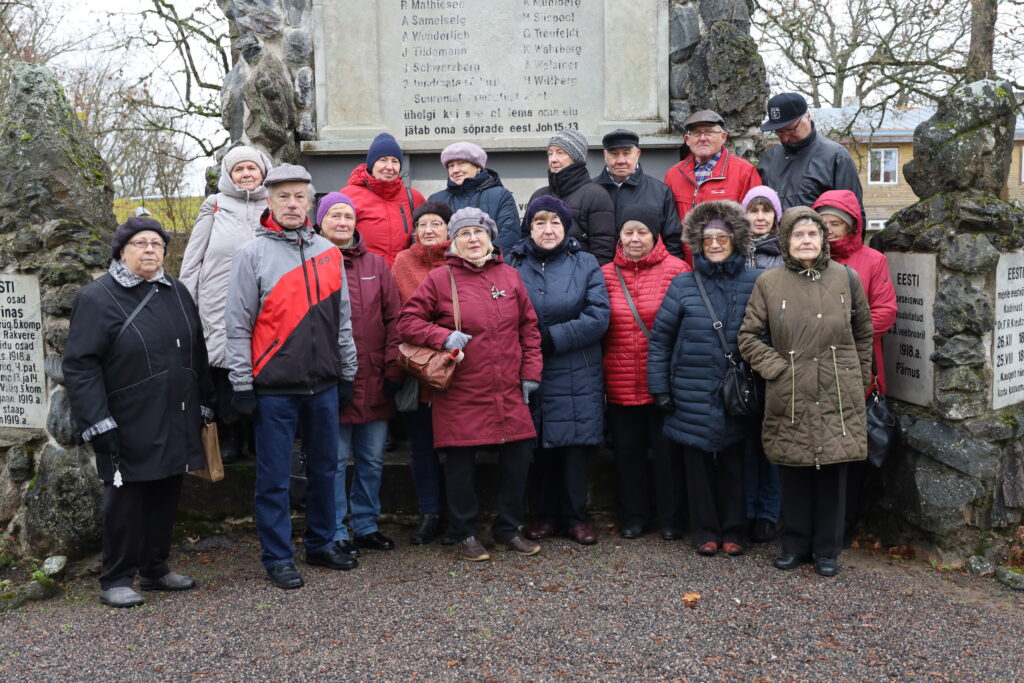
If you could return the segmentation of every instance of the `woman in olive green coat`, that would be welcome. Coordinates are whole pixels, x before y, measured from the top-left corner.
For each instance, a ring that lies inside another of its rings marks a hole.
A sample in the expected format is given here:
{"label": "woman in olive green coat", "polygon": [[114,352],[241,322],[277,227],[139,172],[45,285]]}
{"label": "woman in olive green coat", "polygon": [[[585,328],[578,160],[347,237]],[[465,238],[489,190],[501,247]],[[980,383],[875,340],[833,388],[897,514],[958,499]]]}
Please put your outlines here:
{"label": "woman in olive green coat", "polygon": [[817,572],[825,577],[837,574],[844,520],[846,463],[867,458],[865,398],[871,375],[872,321],[864,290],[857,273],[829,259],[827,229],[819,215],[808,207],[794,207],[784,212],[779,235],[783,250],[783,267],[764,272],[755,284],[738,337],[740,353],[767,382],[762,439],[768,459],[781,467],[783,516],[782,553],[773,562],[779,569],[792,569],[813,558]]}

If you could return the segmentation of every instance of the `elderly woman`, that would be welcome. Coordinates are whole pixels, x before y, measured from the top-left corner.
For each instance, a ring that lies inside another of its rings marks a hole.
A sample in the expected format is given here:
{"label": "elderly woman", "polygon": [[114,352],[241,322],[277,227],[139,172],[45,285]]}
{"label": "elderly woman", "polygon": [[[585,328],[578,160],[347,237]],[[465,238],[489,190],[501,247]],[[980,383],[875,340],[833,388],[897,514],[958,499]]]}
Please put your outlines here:
{"label": "elderly woman", "polygon": [[494,243],[506,255],[521,238],[519,212],[512,193],[503,186],[497,172],[486,167],[487,155],[483,149],[470,142],[458,142],[448,146],[441,152],[441,164],[447,171],[449,180],[446,189],[431,195],[430,199],[445,202],[453,211],[469,206],[480,208],[495,220],[498,230],[498,237]]}
{"label": "elderly woman", "polygon": [[[358,366],[351,400],[341,410],[339,436],[339,461],[335,481],[336,529],[334,540],[341,551],[357,556],[359,549],[391,550],[395,543],[380,532],[378,523],[381,507],[379,494],[382,476],[388,421],[395,413],[392,397],[400,386],[403,373],[395,363],[398,345],[397,322],[400,306],[398,291],[391,273],[381,257],[369,252],[356,228],[357,215],[352,200],[342,193],[330,192],[319,201],[316,221],[322,234],[340,249],[343,256],[351,309],[352,330],[356,348]],[[349,459],[354,461],[350,495],[345,495]],[[344,521],[347,513],[354,537],[353,545]]]}
{"label": "elderly woman", "polygon": [[163,258],[169,236],[155,219],[133,216],[116,230],[112,244],[113,258],[106,274],[82,288],[75,299],[63,362],[66,389],[79,434],[94,450],[98,475],[103,483],[103,545],[100,601],[115,607],[133,607],[146,601],[131,588],[137,573],[141,590],[186,590],[195,587],[193,579],[171,571],[168,566],[172,529],[184,472],[205,468],[201,431],[204,418],[212,420],[214,393],[199,315],[185,285],[163,272]]}
{"label": "elderly woman", "polygon": [[227,463],[240,457],[251,430],[251,421],[231,407],[232,392],[228,377],[224,315],[230,273],[235,250],[255,236],[262,212],[266,209],[266,188],[262,183],[272,165],[270,157],[258,149],[247,146],[235,146],[223,157],[218,184],[219,192],[210,196],[202,203],[183,256],[179,277],[196,302],[202,322],[217,399],[216,409],[222,460]]}
{"label": "elderly woman", "polygon": [[[448,390],[433,394],[433,427],[435,447],[447,450],[445,473],[450,533],[459,540],[461,557],[477,562],[491,557],[476,536],[478,503],[474,488],[474,458],[477,448],[488,446],[499,450],[498,514],[492,525],[492,535],[499,549],[508,549],[526,556],[539,553],[539,545],[519,535],[532,440],[536,435],[529,409],[530,396],[540,385],[542,362],[537,317],[518,272],[503,263],[501,254],[492,246],[498,230],[493,220],[481,210],[469,206],[453,214],[447,231],[452,241],[445,267],[432,270],[403,308],[398,329],[403,341],[439,349],[460,350],[463,356]],[[458,302],[462,325],[456,325],[453,302]]]}
{"label": "elderly woman", "polygon": [[540,481],[539,520],[525,531],[526,537],[536,541],[566,530],[571,539],[585,546],[598,543],[586,513],[589,451],[603,442],[603,416],[604,400],[600,342],[607,328],[610,314],[607,290],[595,257],[581,250],[578,241],[567,235],[572,225],[572,209],[554,197],[541,197],[531,202],[525,214],[532,234],[513,248],[509,261],[520,273],[538,318],[543,359],[542,381],[530,404],[539,444],[533,455]]}
{"label": "elderly woman", "polygon": [[[572,209],[573,223],[569,234],[578,240],[583,250],[593,254],[601,265],[610,262],[614,256],[616,239],[615,226],[615,208],[607,191],[590,178],[586,163],[588,144],[586,137],[576,130],[565,129],[558,132],[549,139],[547,151],[549,185],[536,190],[530,198],[531,202],[541,196],[552,196],[562,201]],[[530,235],[531,227],[524,221],[522,227],[523,236]]]}
{"label": "elderly woman", "polygon": [[[793,569],[813,558],[818,574],[831,577],[838,572],[837,558],[842,546],[847,463],[865,460],[867,445],[864,395],[871,380],[872,325],[866,297],[859,275],[829,259],[826,227],[820,216],[808,207],[793,207],[784,213],[779,236],[785,249],[784,267],[764,272],[754,287],[739,336],[741,353],[767,382],[762,439],[769,460],[779,465],[782,484],[782,513],[786,523],[782,535],[782,551],[773,562],[778,569]],[[851,319],[851,305],[858,313]]]}
{"label": "elderly woman", "polygon": [[416,190],[405,185],[400,175],[404,161],[402,150],[393,136],[387,133],[381,133],[375,137],[368,150],[365,164],[361,164],[354,169],[341,192],[352,199],[359,215],[357,226],[369,251],[383,257],[388,267],[392,266],[398,253],[410,246],[413,232],[413,212],[424,200],[423,196]]}
{"label": "elderly woman", "polygon": [[699,555],[712,556],[720,550],[733,557],[745,551],[746,533],[743,485],[743,463],[744,445],[751,427],[750,421],[726,413],[721,394],[728,361],[717,332],[723,332],[729,353],[738,356],[736,338],[753,284],[760,272],[745,266],[750,227],[740,204],[730,201],[712,201],[699,204],[684,219],[684,236],[694,256],[694,270],[675,277],[659,310],[650,339],[648,359],[648,387],[657,405],[667,413],[664,431],[672,440],[683,445],[692,538]]}
{"label": "elderly woman", "polygon": [[628,540],[641,537],[650,515],[649,451],[653,459],[655,500],[658,511],[661,538],[670,541],[682,538],[682,463],[673,451],[672,443],[663,432],[664,413],[655,406],[647,384],[648,339],[656,314],[673,278],[691,269],[683,260],[670,255],[657,230],[660,219],[652,208],[637,203],[624,208],[615,260],[601,268],[610,298],[611,316],[604,351],[604,364],[608,417],[616,460],[621,518],[620,535]]}
{"label": "elderly woman", "polygon": [[742,204],[750,224],[750,244],[748,248],[747,263],[749,267],[765,270],[782,265],[782,252],[778,236],[779,224],[782,214],[780,199],[773,189],[762,185],[750,189],[744,197]]}
{"label": "elderly woman", "polygon": [[[410,446],[410,469],[418,500],[419,518],[417,526],[410,536],[411,543],[417,545],[428,543],[442,533],[442,470],[437,452],[434,446],[429,392],[421,386],[415,410],[401,413]],[[431,199],[417,207],[413,215],[415,229],[413,245],[397,255],[392,270],[402,304],[406,303],[431,270],[444,265],[447,251],[451,243],[447,238],[448,222],[452,214],[448,205],[439,200]]]}

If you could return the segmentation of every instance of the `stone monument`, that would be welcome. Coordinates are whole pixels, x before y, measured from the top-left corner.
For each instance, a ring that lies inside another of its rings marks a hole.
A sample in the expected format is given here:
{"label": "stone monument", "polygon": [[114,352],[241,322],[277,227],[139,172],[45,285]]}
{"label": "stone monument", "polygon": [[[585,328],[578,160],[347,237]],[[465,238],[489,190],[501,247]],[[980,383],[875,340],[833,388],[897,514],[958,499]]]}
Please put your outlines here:
{"label": "stone monument", "polygon": [[914,159],[904,167],[904,174],[921,201],[893,215],[881,236],[897,292],[899,314],[885,341],[885,365],[889,392],[902,413],[903,443],[882,469],[882,492],[876,521],[893,543],[912,539],[934,552],[940,561],[965,557],[990,531],[1020,524],[1024,510],[1024,248],[1024,205],[999,199],[1009,170],[1017,105],[1010,84],[984,80],[956,88],[940,101],[934,117],[918,126],[914,136]]}
{"label": "stone monument", "polygon": [[76,445],[61,368],[72,303],[79,289],[108,264],[111,231],[115,223],[109,169],[97,153],[53,74],[45,68],[22,64],[14,68],[0,121],[0,380],[0,524],[6,540],[0,542],[0,553],[40,558],[59,553],[74,558],[100,549],[101,489],[89,451]]}

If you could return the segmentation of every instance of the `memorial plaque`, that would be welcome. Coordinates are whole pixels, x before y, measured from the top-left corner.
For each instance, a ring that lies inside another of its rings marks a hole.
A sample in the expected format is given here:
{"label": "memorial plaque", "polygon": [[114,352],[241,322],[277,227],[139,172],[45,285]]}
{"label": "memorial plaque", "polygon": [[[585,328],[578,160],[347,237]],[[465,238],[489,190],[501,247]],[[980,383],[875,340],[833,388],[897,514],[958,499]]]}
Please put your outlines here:
{"label": "memorial plaque", "polygon": [[998,409],[1024,401],[1024,252],[1001,254],[996,271],[995,316],[995,329],[992,347],[993,391],[993,408]]}
{"label": "memorial plaque", "polygon": [[934,348],[934,306],[937,283],[935,254],[918,254],[891,252],[886,254],[896,297],[898,311],[894,325],[883,338],[883,351],[887,394],[894,398],[923,406],[931,406],[934,398],[934,368],[931,358]]}
{"label": "memorial plaque", "polygon": [[302,147],[307,152],[363,151],[371,137],[387,129],[409,150],[439,149],[456,140],[480,141],[486,149],[542,148],[554,130],[573,127],[594,139],[616,127],[629,127],[641,134],[664,133],[668,128],[667,0],[633,0],[629,3],[594,0],[386,0],[370,4],[358,0],[321,0],[314,6],[319,139]]}
{"label": "memorial plaque", "polygon": [[48,409],[44,370],[43,337],[38,280],[35,276],[0,274],[0,426],[9,427],[45,428]]}

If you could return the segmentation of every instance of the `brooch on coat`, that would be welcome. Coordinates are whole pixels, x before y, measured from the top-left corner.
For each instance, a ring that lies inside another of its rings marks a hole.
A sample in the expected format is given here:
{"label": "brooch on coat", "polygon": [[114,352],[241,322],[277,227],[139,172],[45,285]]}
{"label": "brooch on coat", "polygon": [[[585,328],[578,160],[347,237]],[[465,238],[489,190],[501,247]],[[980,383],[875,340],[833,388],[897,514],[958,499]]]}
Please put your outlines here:
{"label": "brooch on coat", "polygon": [[496,285],[492,285],[491,292],[492,299],[496,300],[500,297],[506,296],[506,290],[499,290]]}

